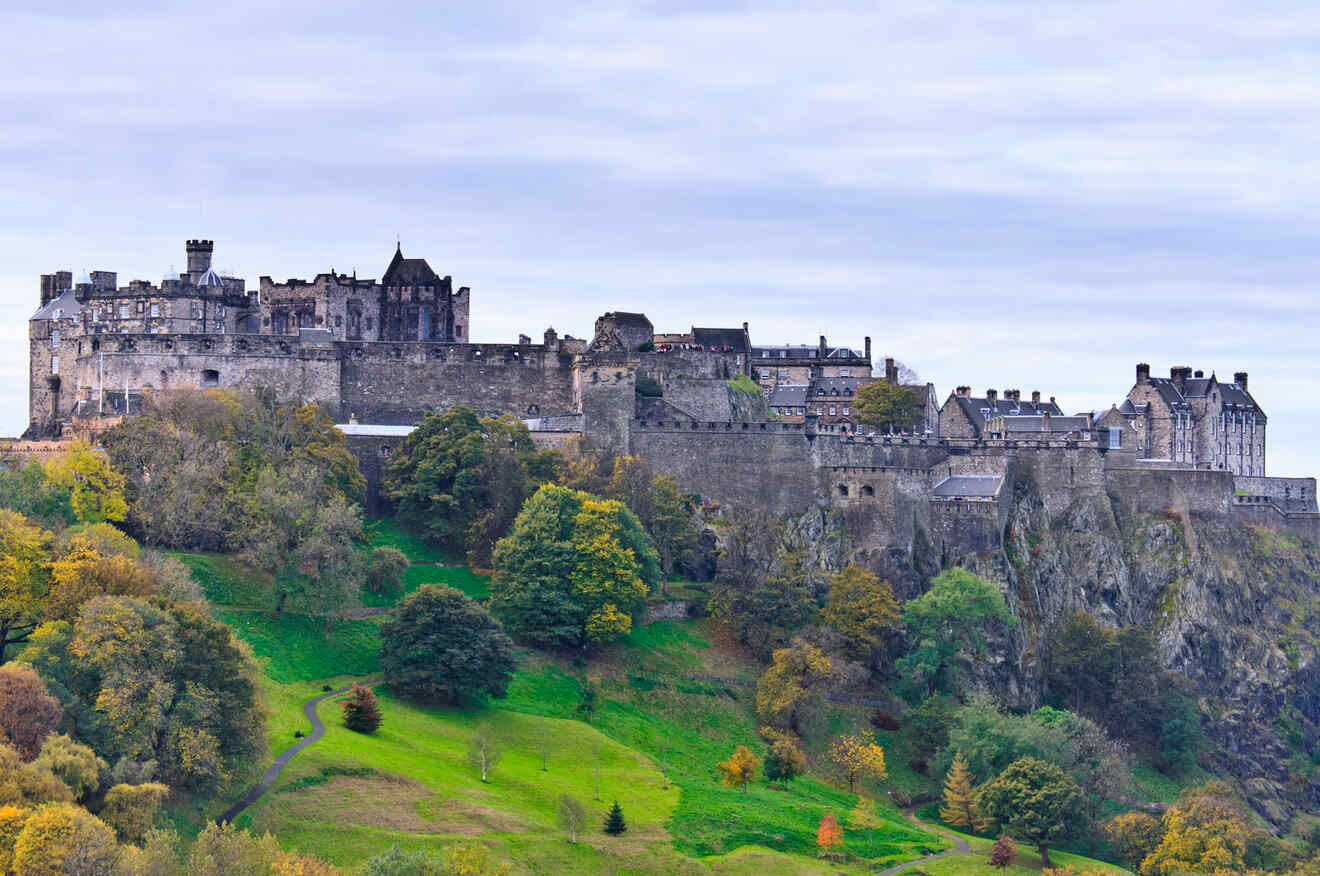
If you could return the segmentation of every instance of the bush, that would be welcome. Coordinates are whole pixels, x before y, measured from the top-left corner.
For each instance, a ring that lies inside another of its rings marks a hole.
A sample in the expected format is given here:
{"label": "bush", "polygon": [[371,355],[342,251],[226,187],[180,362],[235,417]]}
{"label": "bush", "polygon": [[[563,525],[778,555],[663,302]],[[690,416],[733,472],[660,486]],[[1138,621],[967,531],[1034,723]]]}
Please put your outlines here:
{"label": "bush", "polygon": [[366,573],[367,586],[371,592],[379,594],[395,594],[401,590],[404,575],[410,564],[406,555],[396,548],[388,546],[373,548],[367,564]]}

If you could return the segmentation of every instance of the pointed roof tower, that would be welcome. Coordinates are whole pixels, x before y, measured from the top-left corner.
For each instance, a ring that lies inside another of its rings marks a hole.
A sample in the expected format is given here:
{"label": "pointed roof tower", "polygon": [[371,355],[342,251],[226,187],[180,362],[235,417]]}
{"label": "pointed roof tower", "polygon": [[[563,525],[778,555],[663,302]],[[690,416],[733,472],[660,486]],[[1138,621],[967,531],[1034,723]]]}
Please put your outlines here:
{"label": "pointed roof tower", "polygon": [[410,259],[402,257],[401,242],[396,245],[396,251],[381,280],[382,286],[417,285],[429,284],[438,282],[439,278],[424,259]]}

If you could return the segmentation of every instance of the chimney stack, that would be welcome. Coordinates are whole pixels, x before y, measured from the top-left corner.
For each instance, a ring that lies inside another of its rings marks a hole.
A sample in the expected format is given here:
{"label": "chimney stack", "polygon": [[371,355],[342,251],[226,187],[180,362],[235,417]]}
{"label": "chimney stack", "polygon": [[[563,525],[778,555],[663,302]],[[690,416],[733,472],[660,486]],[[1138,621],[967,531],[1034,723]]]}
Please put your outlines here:
{"label": "chimney stack", "polygon": [[898,385],[898,370],[895,361],[891,356],[885,359],[885,381],[891,385]]}
{"label": "chimney stack", "polygon": [[1248,373],[1244,371],[1235,373],[1234,377],[1234,381],[1243,391],[1247,391],[1248,387]]}
{"label": "chimney stack", "polygon": [[1136,384],[1141,385],[1148,383],[1150,378],[1150,365],[1146,363],[1141,363],[1136,366]]}
{"label": "chimney stack", "polygon": [[997,390],[991,388],[986,390],[986,397],[991,408],[995,407],[997,402],[998,396]]}
{"label": "chimney stack", "polygon": [[213,241],[192,239],[186,242],[188,273],[192,275],[194,280],[200,278],[211,266],[213,247]]}
{"label": "chimney stack", "polygon": [[872,350],[871,336],[866,336],[864,340],[864,347],[865,357],[868,362],[871,362]]}
{"label": "chimney stack", "polygon": [[1031,396],[1032,404],[1037,406],[1040,404],[1041,394],[1039,390],[1033,390]]}
{"label": "chimney stack", "polygon": [[744,332],[748,332],[749,330],[749,324],[746,320],[742,323],[742,327]]}
{"label": "chimney stack", "polygon": [[825,334],[820,336],[819,335],[818,357],[822,359],[826,358],[827,343]]}
{"label": "chimney stack", "polygon": [[958,396],[966,398],[970,397],[970,386],[964,385],[957,387],[955,391]]}

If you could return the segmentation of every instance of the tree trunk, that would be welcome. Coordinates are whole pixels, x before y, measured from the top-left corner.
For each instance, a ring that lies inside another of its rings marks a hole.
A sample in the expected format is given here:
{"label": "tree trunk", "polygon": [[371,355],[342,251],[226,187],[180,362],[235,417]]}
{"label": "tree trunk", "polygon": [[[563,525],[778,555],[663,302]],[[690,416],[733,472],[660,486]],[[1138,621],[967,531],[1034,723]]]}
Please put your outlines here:
{"label": "tree trunk", "polygon": [[1038,849],[1041,860],[1042,869],[1051,867],[1052,865],[1049,859],[1047,843],[1038,843]]}
{"label": "tree trunk", "polygon": [[481,780],[483,783],[487,782],[488,764],[485,749],[481,753]]}

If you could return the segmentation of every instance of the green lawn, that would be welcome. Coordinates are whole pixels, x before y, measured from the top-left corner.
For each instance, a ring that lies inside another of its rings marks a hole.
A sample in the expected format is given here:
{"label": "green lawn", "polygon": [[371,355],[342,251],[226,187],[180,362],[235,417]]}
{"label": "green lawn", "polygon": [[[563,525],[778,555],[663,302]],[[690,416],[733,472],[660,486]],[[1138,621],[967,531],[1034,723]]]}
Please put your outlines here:
{"label": "green lawn", "polygon": [[[412,593],[424,584],[443,584],[456,588],[474,599],[483,600],[489,597],[489,577],[475,573],[467,566],[442,566],[415,564],[405,569],[403,594]],[[360,601],[365,606],[373,607],[394,605],[402,594],[381,595],[364,590],[361,594]]]}
{"label": "green lawn", "polygon": [[450,563],[461,562],[461,558],[451,557],[400,526],[396,518],[391,517],[368,521],[364,528],[367,538],[368,546],[372,548],[384,546],[394,547],[401,551],[413,562],[429,562]]}
{"label": "green lawn", "polygon": [[327,634],[325,618],[286,613],[277,618],[265,611],[240,611],[216,607],[212,614],[232,627],[252,648],[267,675],[273,680],[284,684],[342,676],[362,677],[377,672],[380,643],[378,619],[337,621]]}
{"label": "green lawn", "polygon": [[[919,870],[932,876],[961,876],[965,874],[984,874],[992,872],[986,868],[993,841],[976,837],[954,830],[956,834],[967,840],[972,850],[970,854],[957,855],[920,865]],[[1078,872],[1131,875],[1130,871],[1118,866],[1062,851],[1050,849],[1051,867],[1067,866]],[[1040,858],[1034,847],[1019,843],[1015,864],[1001,872],[1010,876],[1023,876],[1040,873],[1042,869]]]}

